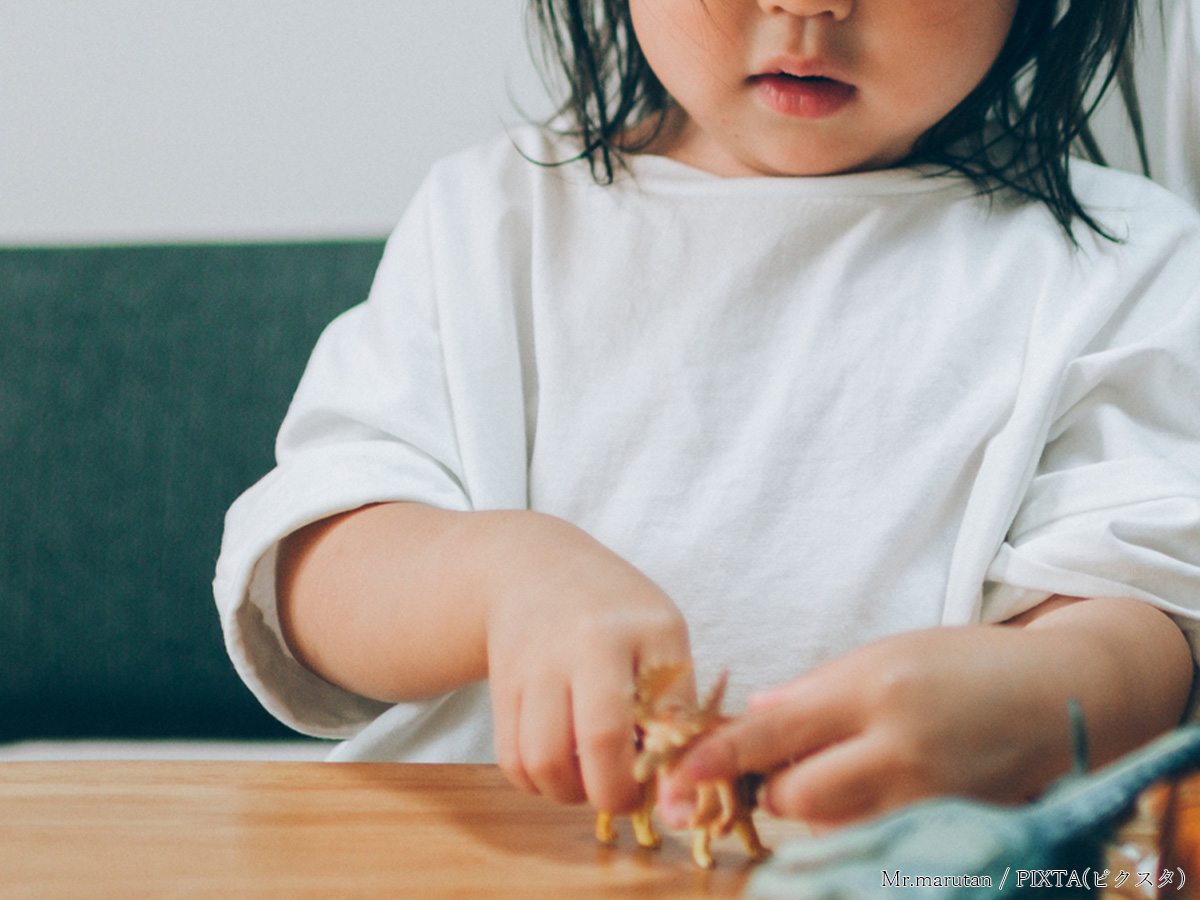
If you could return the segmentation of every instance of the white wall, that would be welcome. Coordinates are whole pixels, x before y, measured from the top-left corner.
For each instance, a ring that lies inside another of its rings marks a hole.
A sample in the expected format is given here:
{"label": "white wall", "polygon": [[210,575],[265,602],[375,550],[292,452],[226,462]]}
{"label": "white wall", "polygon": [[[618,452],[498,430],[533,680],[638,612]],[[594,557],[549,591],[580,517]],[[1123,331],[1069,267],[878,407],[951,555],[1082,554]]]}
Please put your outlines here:
{"label": "white wall", "polygon": [[361,236],[387,234],[433,159],[520,121],[509,94],[538,115],[549,106],[524,46],[524,0],[1,0],[0,5],[0,244]]}

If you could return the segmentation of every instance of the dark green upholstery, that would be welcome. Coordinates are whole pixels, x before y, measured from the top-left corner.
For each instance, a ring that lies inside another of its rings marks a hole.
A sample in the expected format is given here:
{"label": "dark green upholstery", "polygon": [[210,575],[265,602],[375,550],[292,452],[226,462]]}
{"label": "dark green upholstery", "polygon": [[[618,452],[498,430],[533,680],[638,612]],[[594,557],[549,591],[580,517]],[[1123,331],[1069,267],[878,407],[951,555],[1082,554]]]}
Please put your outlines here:
{"label": "dark green upholstery", "polygon": [[328,320],[365,297],[383,246],[380,242],[265,245],[224,245],[0,250],[0,740],[79,737],[279,737],[291,734],[262,711],[235,675],[224,651],[210,586],[226,509],[236,496],[271,467],[274,437],[313,344]]}

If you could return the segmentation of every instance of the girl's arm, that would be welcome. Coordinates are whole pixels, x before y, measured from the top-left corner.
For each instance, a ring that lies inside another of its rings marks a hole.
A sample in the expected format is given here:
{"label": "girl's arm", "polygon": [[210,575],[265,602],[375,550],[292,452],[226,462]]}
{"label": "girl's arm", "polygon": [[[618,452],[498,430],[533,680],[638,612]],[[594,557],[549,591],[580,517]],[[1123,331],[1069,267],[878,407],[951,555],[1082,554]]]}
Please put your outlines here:
{"label": "girl's arm", "polygon": [[833,825],[873,814],[925,796],[949,793],[1009,803],[1034,798],[1073,764],[1067,700],[1080,700],[1088,727],[1092,765],[1105,763],[1179,723],[1189,692],[1194,664],[1183,633],[1165,614],[1139,601],[1053,599],[1005,624],[932,629],[895,636],[864,646],[754,700],[751,711],[699,743],[683,760],[659,798],[667,822],[684,825],[697,781],[749,772],[770,772],[763,800],[768,809],[783,816]]}
{"label": "girl's arm", "polygon": [[332,517],[304,528],[284,541],[277,566],[278,609],[284,638],[297,659],[326,680],[367,697],[392,702],[429,698],[487,677],[490,681],[498,762],[517,785],[567,802],[589,800],[602,809],[624,811],[636,806],[640,795],[634,777],[632,682],[639,664],[690,660],[686,625],[671,600],[643,574],[574,526],[554,517],[527,511],[451,512],[415,503],[387,503]]}

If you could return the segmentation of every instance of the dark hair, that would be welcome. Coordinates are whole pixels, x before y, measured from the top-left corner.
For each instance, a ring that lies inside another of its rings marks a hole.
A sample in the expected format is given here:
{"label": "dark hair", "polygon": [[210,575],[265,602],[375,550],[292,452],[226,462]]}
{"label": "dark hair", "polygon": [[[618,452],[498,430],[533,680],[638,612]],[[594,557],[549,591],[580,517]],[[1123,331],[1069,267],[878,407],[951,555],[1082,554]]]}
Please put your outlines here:
{"label": "dark hair", "polygon": [[[933,164],[968,176],[986,193],[1006,186],[1026,198],[1043,202],[1070,235],[1075,219],[1104,234],[1073,193],[1069,176],[1069,153],[1075,146],[1094,161],[1104,161],[1088,129],[1088,118],[1115,78],[1120,84],[1145,166],[1141,124],[1132,81],[1132,46],[1137,17],[1137,0],[1019,0],[1011,31],[988,75],[965,100],[919,139],[904,164]],[[641,134],[639,144],[629,143],[631,127],[667,110],[672,100],[650,68],[636,40],[627,0],[531,0],[531,17],[541,35],[545,63],[555,64],[565,78],[565,99],[555,117],[564,133],[577,139],[597,181],[611,182],[623,152],[644,149],[658,133]]]}

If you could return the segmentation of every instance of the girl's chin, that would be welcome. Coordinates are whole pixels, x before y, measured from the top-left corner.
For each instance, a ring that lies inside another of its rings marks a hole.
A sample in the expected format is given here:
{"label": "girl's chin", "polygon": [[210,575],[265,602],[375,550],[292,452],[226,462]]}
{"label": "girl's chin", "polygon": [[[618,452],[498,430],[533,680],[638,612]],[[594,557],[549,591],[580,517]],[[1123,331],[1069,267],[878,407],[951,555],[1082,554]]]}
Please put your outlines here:
{"label": "girl's chin", "polygon": [[[858,143],[847,136],[839,136],[837,128],[823,127],[819,122],[813,129],[775,128],[764,127],[762,140],[748,141],[738,135],[726,140],[709,134],[679,110],[673,110],[660,125],[657,119],[645,121],[630,133],[630,145],[642,152],[666,157],[698,170],[723,177],[739,178],[758,177],[824,177],[890,168],[900,162],[910,151],[892,148],[866,149],[856,154],[848,153],[846,148]],[[639,146],[633,142],[639,137],[644,139]]]}

